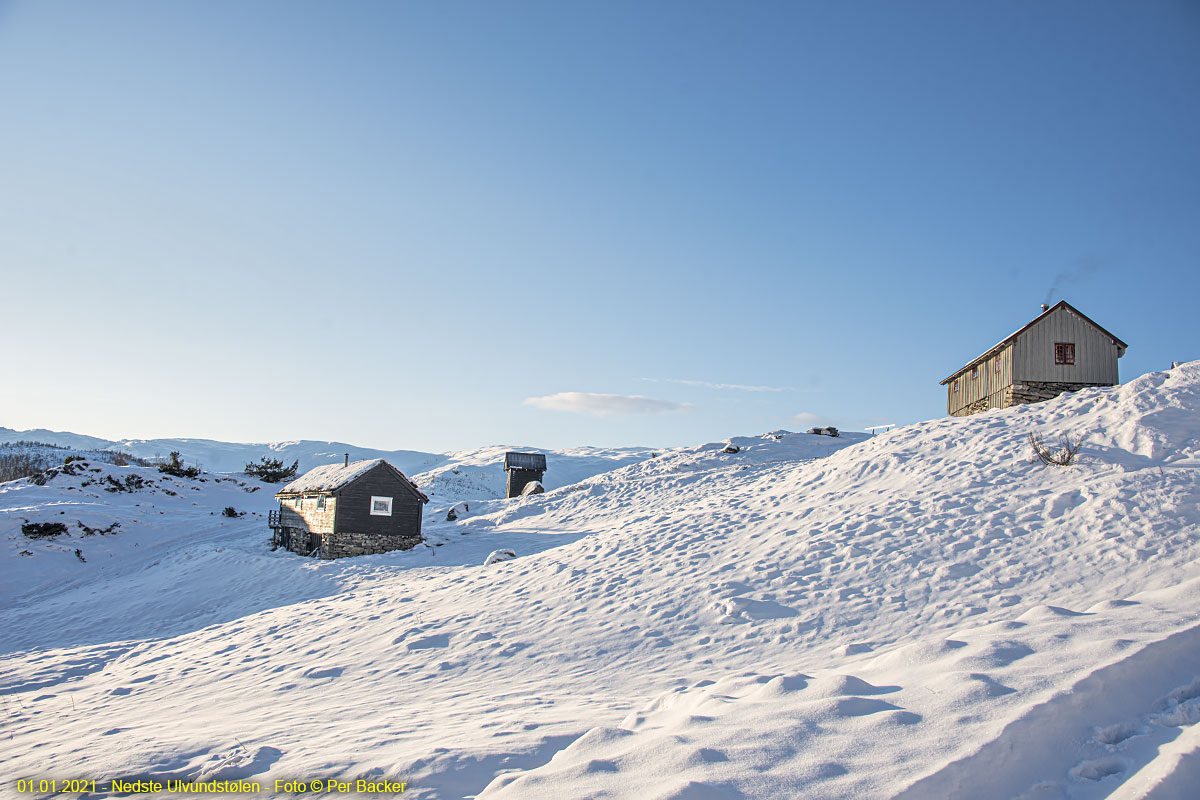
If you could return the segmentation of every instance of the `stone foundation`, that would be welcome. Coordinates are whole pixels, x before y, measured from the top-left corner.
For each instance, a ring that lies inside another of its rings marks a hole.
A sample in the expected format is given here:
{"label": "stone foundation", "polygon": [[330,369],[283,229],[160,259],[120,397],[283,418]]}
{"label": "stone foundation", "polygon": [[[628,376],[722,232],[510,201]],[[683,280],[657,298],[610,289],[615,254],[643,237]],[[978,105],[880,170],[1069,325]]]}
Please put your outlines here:
{"label": "stone foundation", "polygon": [[404,535],[357,533],[338,532],[329,534],[321,534],[321,548],[318,557],[330,559],[381,553],[397,550],[410,550],[422,541],[421,535]]}
{"label": "stone foundation", "polygon": [[1084,388],[1108,386],[1112,384],[1095,383],[1027,382],[1019,382],[1013,384],[1010,390],[1011,394],[1008,405],[1014,405],[1040,402],[1051,399],[1064,393],[1077,391]]}
{"label": "stone foundation", "polygon": [[350,533],[344,532],[318,534],[319,547],[314,554],[311,535],[307,530],[292,528],[281,528],[275,537],[274,544],[297,554],[307,556],[311,554],[318,558],[331,559],[411,549],[423,540],[420,536],[406,536],[383,534]]}
{"label": "stone foundation", "polygon": [[965,407],[960,413],[962,415],[968,415],[986,411],[989,407],[987,398],[983,398],[972,403]]}
{"label": "stone foundation", "polygon": [[282,527],[274,533],[273,546],[281,547],[294,553],[307,556],[312,550],[310,534],[307,530],[289,527]]}

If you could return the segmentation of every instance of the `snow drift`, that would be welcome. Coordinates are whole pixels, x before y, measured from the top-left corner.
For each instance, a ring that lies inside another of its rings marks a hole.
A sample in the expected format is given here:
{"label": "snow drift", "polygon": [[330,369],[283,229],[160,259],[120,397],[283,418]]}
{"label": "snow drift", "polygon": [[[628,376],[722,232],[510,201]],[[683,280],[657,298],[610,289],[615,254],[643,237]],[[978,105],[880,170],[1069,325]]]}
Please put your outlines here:
{"label": "snow drift", "polygon": [[[9,706],[6,774],[252,778],[264,782],[300,776],[403,778],[414,797],[690,798],[793,797],[1182,798],[1197,779],[1200,682],[1200,587],[1194,574],[1200,530],[1200,362],[1110,388],[1087,390],[1048,403],[912,425],[859,441],[776,433],[666,454],[529,497],[473,502],[462,519],[428,524],[429,545],[410,552],[323,563],[265,550],[266,531],[242,517],[223,526],[200,505],[168,510],[170,496],[103,506],[112,519],[146,522],[146,501],[164,522],[131,538],[108,537],[110,569],[65,553],[8,554],[5,580],[43,558],[54,559],[45,580],[22,591],[0,615],[0,686]],[[0,487],[0,537],[21,548],[20,519],[66,510],[79,493],[50,485]],[[1028,433],[1081,439],[1079,462],[1059,469],[1031,460]],[[515,559],[482,566],[489,552],[517,552]]]}

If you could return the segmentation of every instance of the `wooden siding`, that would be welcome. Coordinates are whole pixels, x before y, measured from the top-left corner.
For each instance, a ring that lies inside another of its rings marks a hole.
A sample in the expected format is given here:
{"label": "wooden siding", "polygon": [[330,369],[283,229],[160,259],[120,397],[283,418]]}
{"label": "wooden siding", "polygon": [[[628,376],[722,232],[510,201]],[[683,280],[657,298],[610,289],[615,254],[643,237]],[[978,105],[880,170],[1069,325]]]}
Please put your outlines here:
{"label": "wooden siding", "polygon": [[280,524],[285,527],[316,533],[325,533],[334,531],[337,501],[335,497],[326,495],[325,510],[317,510],[317,495],[311,495],[303,498],[303,505],[301,509],[296,509],[297,498],[293,498],[281,500],[280,511]]}
{"label": "wooden siding", "polygon": [[[414,490],[403,481],[385,464],[381,463],[360,476],[337,492],[337,511],[334,529],[339,533],[403,535],[403,536],[420,535],[423,510],[423,503],[416,495]],[[392,497],[392,516],[370,515],[371,496]]]}
{"label": "wooden siding", "polygon": [[[947,410],[950,415],[961,415],[968,412],[967,408],[978,405],[986,399],[988,408],[1004,408],[1007,403],[1008,389],[1013,383],[1013,345],[1007,345],[993,356],[977,364],[978,372],[974,378],[975,368],[965,371],[947,384]],[[956,382],[959,388],[955,392]]]}
{"label": "wooden siding", "polygon": [[[1013,382],[1053,382],[1110,385],[1119,383],[1116,345],[1111,338],[1067,308],[1057,308],[1044,314],[1030,327],[1019,335],[1015,343]],[[1075,347],[1075,363],[1071,365],[1055,365],[1055,343],[1072,342]]]}
{"label": "wooden siding", "polygon": [[507,472],[506,491],[506,497],[510,498],[515,497],[520,495],[526,484],[532,481],[541,481],[544,475],[544,471],[529,469],[509,469]]}

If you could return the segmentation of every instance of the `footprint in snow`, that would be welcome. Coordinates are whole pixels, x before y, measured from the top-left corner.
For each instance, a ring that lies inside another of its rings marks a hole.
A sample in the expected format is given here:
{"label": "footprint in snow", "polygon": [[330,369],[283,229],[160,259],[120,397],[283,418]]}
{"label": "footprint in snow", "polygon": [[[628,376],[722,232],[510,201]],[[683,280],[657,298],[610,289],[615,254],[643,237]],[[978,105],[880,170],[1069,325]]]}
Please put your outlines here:
{"label": "footprint in snow", "polygon": [[301,674],[305,677],[314,680],[329,678],[339,678],[345,669],[341,667],[331,667],[329,668],[311,668]]}
{"label": "footprint in snow", "polygon": [[441,633],[420,638],[412,641],[407,644],[407,649],[410,651],[430,649],[444,648],[449,645],[451,634],[445,633]]}
{"label": "footprint in snow", "polygon": [[1084,761],[1072,768],[1069,773],[1073,778],[1091,781],[1100,781],[1110,776],[1119,774],[1125,771],[1128,766],[1123,759],[1113,757]]}

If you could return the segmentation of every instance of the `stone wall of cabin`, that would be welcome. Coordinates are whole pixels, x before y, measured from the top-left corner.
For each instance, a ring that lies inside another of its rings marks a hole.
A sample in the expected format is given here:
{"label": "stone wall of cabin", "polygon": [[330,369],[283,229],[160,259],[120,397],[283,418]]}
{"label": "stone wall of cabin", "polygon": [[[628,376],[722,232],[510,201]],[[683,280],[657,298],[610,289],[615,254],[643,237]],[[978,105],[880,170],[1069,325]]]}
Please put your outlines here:
{"label": "stone wall of cabin", "polygon": [[1055,382],[1024,381],[1013,383],[1009,405],[1028,404],[1052,399],[1064,393],[1077,391],[1084,388],[1111,386],[1107,383],[1077,383]]}
{"label": "stone wall of cabin", "polygon": [[294,553],[307,556],[312,551],[312,539],[309,531],[303,528],[289,527],[282,527],[275,534],[275,544]]}
{"label": "stone wall of cabin", "polygon": [[355,533],[340,532],[321,534],[321,549],[319,554],[321,558],[330,559],[372,554],[411,549],[422,541],[421,535],[401,535],[370,533]]}

